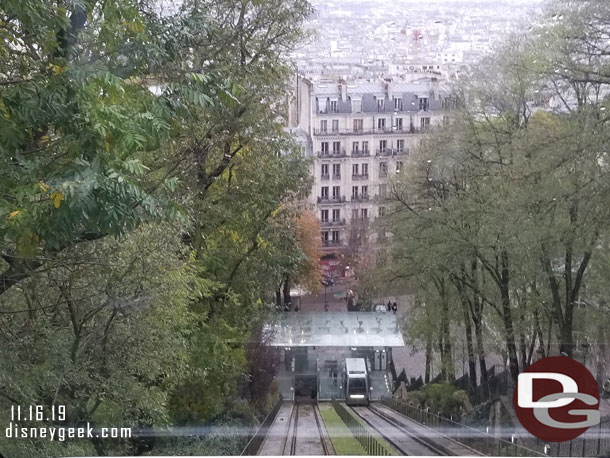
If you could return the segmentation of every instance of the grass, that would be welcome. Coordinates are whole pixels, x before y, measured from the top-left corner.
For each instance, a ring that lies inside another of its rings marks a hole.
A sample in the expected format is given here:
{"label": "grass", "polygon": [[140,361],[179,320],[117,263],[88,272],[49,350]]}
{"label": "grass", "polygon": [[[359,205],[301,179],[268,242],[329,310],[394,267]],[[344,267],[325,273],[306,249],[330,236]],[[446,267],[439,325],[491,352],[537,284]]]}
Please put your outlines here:
{"label": "grass", "polygon": [[346,406],[349,413],[364,427],[370,432],[375,435],[377,440],[393,457],[399,455],[395,451],[393,447],[386,441],[363,420],[357,415],[352,411],[350,407]]}
{"label": "grass", "polygon": [[366,452],[354,437],[338,415],[329,403],[325,404],[319,404],[319,409],[334,448],[337,455],[366,455]]}

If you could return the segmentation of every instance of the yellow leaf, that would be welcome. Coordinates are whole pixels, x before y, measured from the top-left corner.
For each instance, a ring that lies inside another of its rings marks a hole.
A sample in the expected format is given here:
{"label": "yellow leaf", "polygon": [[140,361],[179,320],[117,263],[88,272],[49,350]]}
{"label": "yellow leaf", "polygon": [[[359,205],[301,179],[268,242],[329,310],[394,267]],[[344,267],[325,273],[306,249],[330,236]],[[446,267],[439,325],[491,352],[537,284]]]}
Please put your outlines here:
{"label": "yellow leaf", "polygon": [[48,191],[50,188],[51,187],[47,184],[41,181],[40,180],[39,185],[40,189],[44,192]]}
{"label": "yellow leaf", "polygon": [[16,211],[11,212],[8,217],[8,219],[11,219],[18,215],[21,212],[18,210],[14,210]]}
{"label": "yellow leaf", "polygon": [[61,191],[57,190],[52,193],[50,197],[53,202],[55,208],[59,208],[61,204],[62,201],[66,199],[64,195]]}

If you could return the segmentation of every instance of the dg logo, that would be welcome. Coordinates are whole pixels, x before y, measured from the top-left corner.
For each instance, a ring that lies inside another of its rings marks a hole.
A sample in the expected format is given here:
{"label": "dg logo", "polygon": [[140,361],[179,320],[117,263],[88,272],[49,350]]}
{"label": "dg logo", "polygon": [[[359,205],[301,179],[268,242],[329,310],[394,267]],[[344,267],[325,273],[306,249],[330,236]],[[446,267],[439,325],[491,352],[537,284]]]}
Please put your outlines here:
{"label": "dg logo", "polygon": [[561,442],[571,440],[583,434],[589,427],[599,424],[600,420],[599,404],[600,398],[598,387],[594,378],[585,366],[568,357],[548,357],[540,360],[530,366],[519,375],[514,395],[514,405],[517,416],[522,424],[532,435],[549,442]]}

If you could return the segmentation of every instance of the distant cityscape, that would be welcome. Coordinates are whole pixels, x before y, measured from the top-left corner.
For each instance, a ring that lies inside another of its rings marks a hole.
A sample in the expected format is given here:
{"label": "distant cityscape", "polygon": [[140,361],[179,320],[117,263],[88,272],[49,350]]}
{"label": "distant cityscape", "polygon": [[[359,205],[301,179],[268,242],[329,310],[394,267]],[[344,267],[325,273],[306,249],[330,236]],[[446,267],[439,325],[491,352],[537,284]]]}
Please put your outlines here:
{"label": "distant cityscape", "polygon": [[520,0],[488,1],[479,0],[419,1],[400,0],[395,2],[352,0],[337,2],[322,2],[318,0],[312,2],[315,10],[306,27],[311,35],[292,56],[299,73],[310,78],[339,77],[344,79],[386,77],[397,78],[408,81],[412,80],[421,72],[431,72],[441,74],[448,79],[457,78],[496,44],[512,32],[527,34],[527,19],[541,9],[541,2]]}

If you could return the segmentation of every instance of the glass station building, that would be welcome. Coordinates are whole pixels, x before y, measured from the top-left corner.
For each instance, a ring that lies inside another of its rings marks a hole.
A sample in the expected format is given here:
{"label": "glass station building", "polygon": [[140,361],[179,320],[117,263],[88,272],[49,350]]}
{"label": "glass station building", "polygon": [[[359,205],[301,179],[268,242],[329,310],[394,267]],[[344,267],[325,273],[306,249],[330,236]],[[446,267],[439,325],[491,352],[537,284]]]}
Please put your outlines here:
{"label": "glass station building", "polygon": [[279,349],[281,361],[277,377],[279,391],[285,400],[314,399],[320,400],[345,399],[344,381],[345,371],[345,358],[364,358],[370,375],[370,400],[378,400],[382,397],[391,395],[391,389],[393,382],[390,368],[392,363],[392,348],[405,346],[403,336],[395,314],[386,312],[313,312],[309,313],[287,312],[279,315],[275,322],[267,325],[266,330],[271,345]]}

